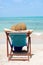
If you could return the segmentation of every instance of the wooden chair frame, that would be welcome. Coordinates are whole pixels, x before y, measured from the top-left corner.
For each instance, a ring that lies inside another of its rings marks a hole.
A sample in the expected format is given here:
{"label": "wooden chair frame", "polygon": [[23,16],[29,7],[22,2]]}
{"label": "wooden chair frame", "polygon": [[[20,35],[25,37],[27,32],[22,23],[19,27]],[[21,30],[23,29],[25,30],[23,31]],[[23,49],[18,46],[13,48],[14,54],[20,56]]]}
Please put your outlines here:
{"label": "wooden chair frame", "polygon": [[[9,37],[9,33],[5,31],[6,35],[6,44],[7,48],[6,46],[7,50],[7,56],[9,60],[17,60],[15,61],[20,60],[29,60],[29,55],[31,58],[32,53],[31,55],[31,38],[29,32],[27,32],[28,42],[27,51],[28,49],[27,53],[17,53],[19,54],[15,53],[12,54],[12,47],[10,52],[9,54],[9,50],[8,46],[10,43]],[[15,59],[11,59],[13,55],[16,56],[20,56],[18,55],[23,56],[28,56],[28,59],[18,59],[20,58]]]}

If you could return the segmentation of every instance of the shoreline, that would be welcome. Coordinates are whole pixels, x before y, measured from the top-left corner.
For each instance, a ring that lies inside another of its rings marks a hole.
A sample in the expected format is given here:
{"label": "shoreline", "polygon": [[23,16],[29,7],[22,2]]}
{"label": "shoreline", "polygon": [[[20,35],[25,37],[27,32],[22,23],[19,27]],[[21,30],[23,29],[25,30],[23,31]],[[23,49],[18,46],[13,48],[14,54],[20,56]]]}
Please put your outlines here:
{"label": "shoreline", "polygon": [[[33,33],[29,36],[42,36],[43,34],[43,32],[31,32]],[[5,32],[0,32],[0,37],[4,36],[3,37],[6,35]]]}
{"label": "shoreline", "polygon": [[[43,33],[43,31],[34,31],[34,29],[32,33]],[[6,32],[2,31],[0,33],[4,33]],[[32,30],[31,28],[30,30]]]}
{"label": "shoreline", "polygon": [[[31,40],[32,44],[43,44],[43,32],[39,33],[41,32],[34,32],[29,36],[31,36]],[[0,44],[6,43],[6,36],[5,32],[0,32]]]}

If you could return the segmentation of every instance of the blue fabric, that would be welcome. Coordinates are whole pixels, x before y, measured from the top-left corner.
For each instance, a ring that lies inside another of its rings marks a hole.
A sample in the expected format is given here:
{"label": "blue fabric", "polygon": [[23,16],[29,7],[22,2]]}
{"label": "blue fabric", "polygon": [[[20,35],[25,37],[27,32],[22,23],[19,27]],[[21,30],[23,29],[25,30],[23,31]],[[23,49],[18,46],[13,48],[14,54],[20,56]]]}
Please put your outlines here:
{"label": "blue fabric", "polygon": [[10,33],[9,35],[11,39],[12,43],[12,46],[19,47],[27,46],[26,45],[26,33],[19,33],[21,34],[17,33]]}

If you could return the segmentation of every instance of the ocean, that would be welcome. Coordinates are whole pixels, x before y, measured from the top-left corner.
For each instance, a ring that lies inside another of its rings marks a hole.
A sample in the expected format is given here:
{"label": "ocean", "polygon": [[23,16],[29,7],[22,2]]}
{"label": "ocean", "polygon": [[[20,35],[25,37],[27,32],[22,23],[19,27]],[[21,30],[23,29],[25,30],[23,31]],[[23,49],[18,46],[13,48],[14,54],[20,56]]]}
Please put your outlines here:
{"label": "ocean", "polygon": [[0,17],[0,32],[3,32],[4,30],[4,28],[9,28],[7,29],[11,28],[11,26],[21,22],[25,23],[27,27],[27,29],[31,29],[35,32],[38,31],[39,32],[43,32],[43,16],[32,16],[28,17]]}

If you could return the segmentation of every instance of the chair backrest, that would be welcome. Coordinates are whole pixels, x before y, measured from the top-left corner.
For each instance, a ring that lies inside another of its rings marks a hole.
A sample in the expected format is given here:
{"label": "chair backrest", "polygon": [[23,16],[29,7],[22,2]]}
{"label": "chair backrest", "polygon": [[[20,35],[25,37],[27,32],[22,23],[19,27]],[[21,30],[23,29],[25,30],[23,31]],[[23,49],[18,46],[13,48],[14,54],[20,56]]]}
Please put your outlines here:
{"label": "chair backrest", "polygon": [[9,35],[11,39],[12,43],[12,46],[21,47],[22,46],[26,46],[26,33],[10,33]]}

